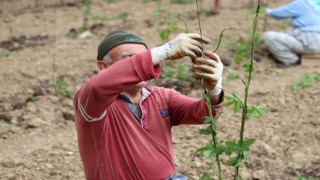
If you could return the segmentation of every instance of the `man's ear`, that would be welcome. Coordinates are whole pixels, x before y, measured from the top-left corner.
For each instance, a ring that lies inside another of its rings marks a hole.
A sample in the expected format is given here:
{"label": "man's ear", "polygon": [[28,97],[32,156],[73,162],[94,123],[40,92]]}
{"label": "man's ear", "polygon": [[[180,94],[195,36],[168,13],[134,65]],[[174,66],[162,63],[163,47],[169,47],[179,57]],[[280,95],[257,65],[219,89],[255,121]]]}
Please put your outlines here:
{"label": "man's ear", "polygon": [[108,67],[107,62],[103,61],[97,61],[97,66],[99,69],[100,70],[106,69]]}

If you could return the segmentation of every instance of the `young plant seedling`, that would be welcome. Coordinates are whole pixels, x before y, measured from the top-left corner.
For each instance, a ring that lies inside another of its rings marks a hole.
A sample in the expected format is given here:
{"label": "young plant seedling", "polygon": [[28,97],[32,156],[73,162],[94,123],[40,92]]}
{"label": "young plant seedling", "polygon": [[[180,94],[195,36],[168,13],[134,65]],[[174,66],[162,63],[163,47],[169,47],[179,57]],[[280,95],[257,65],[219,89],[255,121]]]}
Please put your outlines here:
{"label": "young plant seedling", "polygon": [[[226,107],[233,105],[234,113],[238,113],[242,110],[241,122],[241,126],[238,140],[231,140],[225,141],[225,144],[219,143],[217,133],[217,127],[216,125],[217,121],[212,115],[212,108],[209,95],[206,90],[203,90],[203,85],[201,84],[204,96],[209,112],[209,116],[205,117],[205,123],[211,124],[206,129],[202,129],[200,133],[212,136],[212,142],[211,142],[200,148],[197,151],[208,157],[211,160],[212,164],[217,164],[218,170],[212,169],[214,173],[218,178],[219,180],[223,179],[219,157],[220,155],[225,154],[229,156],[228,165],[232,166],[236,169],[233,178],[235,180],[237,180],[240,176],[240,168],[243,163],[244,159],[249,155],[250,150],[250,146],[254,143],[255,139],[252,138],[244,139],[245,124],[247,120],[252,119],[258,116],[263,118],[265,115],[265,111],[263,106],[254,105],[250,106],[248,105],[249,89],[254,69],[253,59],[254,55],[255,39],[256,33],[255,35],[260,6],[260,0],[258,2],[258,3],[253,23],[253,30],[251,44],[251,57],[243,66],[245,73],[246,71],[247,78],[246,82],[243,80],[245,95],[244,100],[241,100],[239,94],[235,91],[231,92],[226,90],[224,90],[232,95],[226,96],[226,100],[220,105]],[[211,176],[209,172],[205,172],[200,179],[203,180],[211,179]],[[201,35],[201,28],[199,16],[199,11],[197,11],[200,31]],[[218,49],[220,44],[222,35],[221,36],[217,47],[214,52]],[[215,114],[222,114],[217,109]],[[198,10],[198,2],[196,0],[197,6]]]}
{"label": "young plant seedling", "polygon": [[291,86],[291,90],[294,91],[301,90],[299,89],[304,89],[310,87],[316,83],[320,82],[320,72],[310,72],[305,74],[297,80],[295,80]]}
{"label": "young plant seedling", "polygon": [[82,30],[84,31],[88,29],[88,21],[90,16],[91,8],[91,0],[84,0],[85,6],[85,17],[84,15]]}

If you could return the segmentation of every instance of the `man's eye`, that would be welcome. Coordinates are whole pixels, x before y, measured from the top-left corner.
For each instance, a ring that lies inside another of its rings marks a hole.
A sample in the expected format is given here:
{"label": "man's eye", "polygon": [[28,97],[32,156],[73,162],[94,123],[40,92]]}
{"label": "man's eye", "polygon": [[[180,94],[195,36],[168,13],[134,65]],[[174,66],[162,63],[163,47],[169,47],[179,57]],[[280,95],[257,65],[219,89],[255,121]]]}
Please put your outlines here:
{"label": "man's eye", "polygon": [[132,57],[134,54],[130,55],[127,55],[122,57],[122,59],[125,59],[129,57]]}

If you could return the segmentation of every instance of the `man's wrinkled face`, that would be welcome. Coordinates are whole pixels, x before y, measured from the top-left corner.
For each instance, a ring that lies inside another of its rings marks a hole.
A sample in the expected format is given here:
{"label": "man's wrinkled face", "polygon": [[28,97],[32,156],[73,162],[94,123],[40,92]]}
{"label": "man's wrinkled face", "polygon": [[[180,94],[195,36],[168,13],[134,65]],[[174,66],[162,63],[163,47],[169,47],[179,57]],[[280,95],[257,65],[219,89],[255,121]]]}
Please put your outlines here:
{"label": "man's wrinkled face", "polygon": [[[144,45],[140,44],[124,44],[117,46],[109,51],[109,56],[112,61],[110,62],[104,61],[106,60],[100,61],[98,61],[98,66],[100,70],[102,70],[118,62],[119,61],[123,60],[136,54],[139,54],[146,51],[147,49]],[[140,88],[146,85],[146,82],[142,81],[133,87],[134,88]]]}

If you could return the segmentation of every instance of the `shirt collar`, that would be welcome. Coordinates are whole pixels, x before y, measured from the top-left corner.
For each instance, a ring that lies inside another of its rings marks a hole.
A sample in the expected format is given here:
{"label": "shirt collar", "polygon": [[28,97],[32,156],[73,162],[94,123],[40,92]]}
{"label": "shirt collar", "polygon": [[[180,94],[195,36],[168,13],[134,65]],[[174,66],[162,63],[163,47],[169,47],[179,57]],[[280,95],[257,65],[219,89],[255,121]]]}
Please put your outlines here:
{"label": "shirt collar", "polygon": [[[144,87],[143,87],[141,92],[142,94],[141,100],[140,100],[139,104],[143,102],[151,93],[151,92],[153,92],[148,89]],[[131,102],[127,94],[123,93],[122,92],[119,96],[121,99],[127,102]]]}

